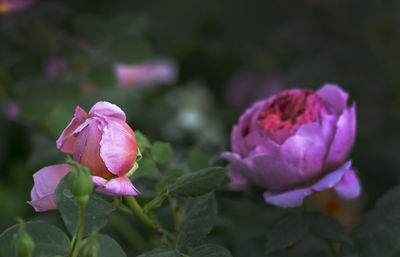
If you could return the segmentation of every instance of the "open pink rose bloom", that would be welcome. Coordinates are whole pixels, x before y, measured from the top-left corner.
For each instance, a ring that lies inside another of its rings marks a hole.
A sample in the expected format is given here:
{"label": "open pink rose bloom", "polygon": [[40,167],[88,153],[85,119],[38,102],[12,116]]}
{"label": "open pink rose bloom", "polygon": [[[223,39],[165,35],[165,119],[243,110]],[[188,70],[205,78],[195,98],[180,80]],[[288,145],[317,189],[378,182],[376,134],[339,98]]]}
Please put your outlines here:
{"label": "open pink rose bloom", "polygon": [[355,104],[350,107],[347,106],[348,94],[336,85],[326,84],[316,92],[306,89],[302,90],[296,89],[288,90],[263,100],[254,103],[240,118],[238,124],[233,127],[231,138],[232,152],[226,152],[222,154],[223,158],[229,161],[228,167],[231,180],[229,187],[234,190],[239,190],[249,186],[254,185],[265,189],[264,198],[267,203],[283,207],[293,207],[301,205],[305,197],[316,191],[322,191],[333,188],[342,199],[351,199],[359,196],[361,188],[355,173],[351,168],[351,161],[347,159],[355,140],[356,123]]}
{"label": "open pink rose bloom", "polygon": [[[74,118],[65,129],[57,141],[57,147],[62,151],[73,155],[74,160],[89,169],[92,176],[94,185],[97,192],[110,195],[139,195],[138,191],[133,185],[128,176],[130,176],[137,167],[136,161],[138,154],[138,148],[135,134],[126,122],[126,118],[124,112],[117,106],[107,102],[99,102],[92,107],[88,115],[80,106],[76,107]],[[31,193],[32,201],[28,203],[35,207],[36,211],[44,211],[50,209],[55,209],[55,205],[53,201],[53,195],[58,183],[66,173],[73,170],[73,167],[67,164],[63,164],[46,167],[34,174],[34,180],[35,184]]]}

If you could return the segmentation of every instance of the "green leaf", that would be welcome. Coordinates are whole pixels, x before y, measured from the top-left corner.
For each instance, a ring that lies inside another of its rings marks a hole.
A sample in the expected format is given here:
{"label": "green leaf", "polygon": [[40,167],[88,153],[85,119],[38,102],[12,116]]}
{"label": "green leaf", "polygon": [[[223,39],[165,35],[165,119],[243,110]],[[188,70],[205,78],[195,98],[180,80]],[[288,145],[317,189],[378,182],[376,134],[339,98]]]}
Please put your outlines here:
{"label": "green leaf", "polygon": [[[25,224],[25,230],[32,238],[35,244],[35,249],[33,257],[52,257],[58,255],[67,256],[69,252],[70,248],[70,241],[67,235],[63,231],[56,227],[50,224],[35,222],[29,222]],[[7,257],[14,256],[14,251],[12,247],[13,237],[18,231],[20,225],[18,224],[5,230],[0,236],[0,256]]]}
{"label": "green leaf", "polygon": [[[60,213],[63,220],[67,228],[71,235],[75,235],[78,229],[79,213],[79,206],[69,188],[67,180],[70,173],[68,173],[60,182],[55,192],[54,196],[54,200]],[[98,230],[105,226],[107,222],[109,214],[115,209],[110,203],[106,201],[96,194],[92,193],[88,202],[85,207],[84,235],[88,235],[94,230]]]}
{"label": "green leaf", "polygon": [[139,168],[135,171],[136,174],[147,175],[156,173],[157,169],[157,167],[153,160],[149,159],[151,158],[143,157],[142,159],[138,161]]}
{"label": "green leaf", "polygon": [[182,176],[177,179],[175,183],[170,186],[170,191],[172,195],[179,196],[187,197],[189,196],[194,197],[202,195],[214,190],[220,187],[226,175],[225,175],[227,170],[225,168],[217,167],[212,167],[195,172],[187,174]]}
{"label": "green leaf", "polygon": [[161,180],[157,182],[156,188],[158,192],[162,192],[167,185],[168,184],[164,181]]}
{"label": "green leaf", "polygon": [[58,104],[58,105],[51,109],[51,110],[47,118],[46,123],[47,126],[54,136],[55,135],[60,135],[65,127],[66,126],[64,125],[69,123],[71,119],[71,109],[67,107],[70,107],[68,106],[64,106],[60,104]]}
{"label": "green leaf", "polygon": [[399,221],[400,215],[400,209],[398,203],[400,196],[400,185],[386,192],[377,202],[376,209],[368,213],[359,225],[352,230],[351,235],[353,241],[353,245],[344,246],[344,252],[348,252],[353,255],[373,257],[388,257],[397,256],[396,253],[400,252],[400,225]]}
{"label": "green leaf", "polygon": [[109,256],[116,257],[126,257],[126,255],[119,244],[112,238],[106,235],[99,234],[97,237],[98,242],[99,246],[98,256],[96,257],[111,257]]}
{"label": "green leaf", "polygon": [[139,130],[135,130],[134,134],[135,133],[139,149],[140,149],[143,153],[146,148],[150,148],[151,146],[151,144],[148,138]]}
{"label": "green leaf", "polygon": [[167,247],[163,246],[162,247],[156,248],[148,252],[142,254],[136,257],[180,257],[180,256],[179,252],[175,249],[171,249]]}
{"label": "green leaf", "polygon": [[151,147],[151,153],[154,160],[159,163],[166,163],[173,159],[173,150],[170,144],[169,143],[161,142],[155,142]]}
{"label": "green leaf", "polygon": [[190,252],[190,256],[193,257],[232,257],[232,254],[226,249],[225,248],[218,245],[210,244],[206,244],[197,247]]}
{"label": "green leaf", "polygon": [[[353,246],[347,245],[347,251],[351,251],[355,256],[382,257],[392,257],[396,252],[400,251],[400,225],[398,220],[387,220],[378,213],[376,211],[368,214],[366,218],[353,230],[351,234],[353,241]],[[356,254],[352,251],[358,252]]]}
{"label": "green leaf", "polygon": [[381,213],[382,216],[389,219],[395,219],[400,218],[400,207],[398,203],[398,202],[400,198],[400,186],[397,186],[387,192],[377,201],[376,206],[377,210]]}
{"label": "green leaf", "polygon": [[203,152],[197,149],[195,149],[189,153],[188,160],[187,160],[189,168],[193,171],[196,171],[202,169],[207,168],[209,164],[207,155]]}
{"label": "green leaf", "polygon": [[217,213],[217,203],[214,194],[210,193],[199,198],[185,216],[183,221],[181,225],[181,230],[179,234],[177,243],[178,249],[184,249],[198,245],[209,233],[214,225],[216,219]]}
{"label": "green leaf", "polygon": [[351,239],[343,227],[339,222],[327,215],[321,213],[315,212],[306,214],[310,221],[310,230],[313,234],[322,239],[326,240],[330,242],[342,242],[351,243]]}
{"label": "green leaf", "polygon": [[302,214],[298,212],[291,212],[286,215],[270,230],[268,234],[268,238],[266,248],[267,246],[267,252],[272,252],[278,250],[283,249],[291,245],[305,236],[309,230],[309,220]]}
{"label": "green leaf", "polygon": [[144,212],[146,213],[151,210],[156,208],[160,207],[163,202],[168,196],[169,194],[168,187],[166,187],[164,191],[163,191],[155,198],[149,202],[144,206]]}
{"label": "green leaf", "polygon": [[165,178],[168,180],[174,181],[179,177],[185,174],[185,171],[181,169],[177,168],[171,168],[173,169],[168,169],[165,173]]}

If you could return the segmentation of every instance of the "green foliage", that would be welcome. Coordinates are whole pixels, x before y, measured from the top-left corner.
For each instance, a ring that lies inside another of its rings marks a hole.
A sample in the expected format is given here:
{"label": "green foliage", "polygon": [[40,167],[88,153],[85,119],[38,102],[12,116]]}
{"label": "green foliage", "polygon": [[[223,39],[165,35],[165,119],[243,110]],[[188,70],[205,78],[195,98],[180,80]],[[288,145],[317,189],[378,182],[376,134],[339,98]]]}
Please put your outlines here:
{"label": "green foliage", "polygon": [[139,168],[134,172],[137,174],[143,175],[147,175],[156,173],[157,169],[157,167],[153,160],[149,158],[145,157],[143,157],[139,162],[138,160]]}
{"label": "green foliage", "polygon": [[306,214],[310,221],[310,231],[318,237],[322,239],[326,240],[330,242],[351,243],[351,238],[347,233],[344,228],[338,221],[331,217],[327,215],[321,213],[315,212],[310,213],[306,213]]}
{"label": "green foliage", "polygon": [[[69,252],[70,246],[70,241],[67,235],[62,231],[58,228],[52,225],[44,223],[34,222],[25,223],[25,230],[32,238],[35,244],[35,249],[33,257],[53,257],[56,255],[67,256]],[[0,256],[8,257],[15,256],[12,244],[14,236],[18,231],[21,225],[17,224],[18,225],[14,225],[3,232],[0,236]]]}
{"label": "green foliage", "polygon": [[22,219],[19,219],[20,224],[17,235],[16,233],[15,235],[14,233],[13,246],[14,251],[18,257],[32,257],[35,248],[35,244],[32,238],[25,230],[25,224],[24,224]]}
{"label": "green foliage", "polygon": [[[60,182],[55,192],[54,196],[54,200],[60,213],[63,220],[67,228],[71,235],[75,235],[78,229],[79,213],[79,206],[76,201],[74,196],[70,190],[68,184],[68,178],[72,173],[68,173]],[[85,212],[84,235],[88,235],[94,230],[98,230],[105,226],[109,215],[115,208],[109,203],[96,194],[92,193],[88,202],[85,207]]]}
{"label": "green foliage", "polygon": [[202,170],[184,175],[178,178],[175,183],[170,186],[170,191],[172,195],[179,196],[187,197],[189,196],[194,197],[202,195],[212,191],[220,187],[226,175],[226,169],[219,167],[211,167]]}
{"label": "green foliage", "polygon": [[134,132],[136,136],[138,146],[141,152],[144,152],[144,150],[150,148],[151,146],[151,144],[148,138],[139,130],[135,130]]}
{"label": "green foliage", "polygon": [[190,252],[190,256],[193,257],[232,257],[232,254],[226,249],[225,248],[218,245],[210,244],[204,244],[206,245],[202,245],[195,248]]}
{"label": "green foliage", "polygon": [[206,154],[203,152],[197,149],[195,149],[190,152],[187,160],[189,168],[193,171],[195,171],[206,168],[209,166],[208,158]]}
{"label": "green foliage", "polygon": [[78,37],[92,44],[98,44],[104,40],[107,33],[107,23],[105,20],[98,16],[87,14],[85,15],[80,15],[75,18],[73,22],[76,34]]}
{"label": "green foliage", "polygon": [[96,231],[93,231],[90,236],[84,239],[81,243],[79,249],[79,253],[80,257],[98,257],[99,247],[98,238],[97,240],[98,234]]}
{"label": "green foliage", "polygon": [[98,256],[96,257],[111,257],[109,256],[116,257],[126,257],[126,255],[119,244],[113,239],[110,237],[106,235],[98,234],[97,239],[99,245],[99,249]]}
{"label": "green foliage", "polygon": [[353,241],[353,245],[345,245],[343,248],[343,252],[348,255],[353,254],[357,254],[361,257],[387,257],[394,256],[395,254],[400,252],[400,223],[399,225],[400,209],[398,203],[398,199],[400,199],[400,186],[397,186],[386,193],[379,199],[376,205],[376,209],[367,214],[363,220],[351,233]]}
{"label": "green foliage", "polygon": [[168,196],[169,194],[168,187],[165,187],[165,190],[160,193],[157,197],[153,199],[144,206],[144,211],[147,212],[153,209],[160,207],[163,202]]}
{"label": "green foliage", "polygon": [[149,45],[147,41],[140,37],[133,35],[124,35],[115,39],[111,46],[110,50],[112,54],[114,59],[124,63],[136,63],[145,61],[151,57],[153,53],[153,51]]}
{"label": "green foliage", "polygon": [[111,64],[101,65],[93,67],[90,72],[89,76],[91,80],[95,83],[95,85],[101,88],[110,88],[114,87],[116,83],[116,79],[114,70],[112,65]]}
{"label": "green foliage", "polygon": [[213,193],[210,193],[198,198],[197,198],[195,202],[186,215],[181,225],[181,230],[178,237],[177,246],[180,249],[185,249],[191,247],[197,246],[209,233],[213,227],[217,216],[217,203],[215,197]]}
{"label": "green foliage", "polygon": [[159,163],[163,164],[167,163],[172,160],[174,152],[170,144],[169,143],[161,142],[156,142],[152,144],[151,149],[151,153],[154,160]]}
{"label": "green foliage", "polygon": [[69,106],[59,104],[53,108],[51,110],[47,118],[46,123],[47,126],[51,131],[53,135],[59,136],[65,127],[65,124],[68,124],[71,119],[71,108],[68,108]]}
{"label": "green foliage", "polygon": [[157,248],[150,251],[142,254],[136,257],[180,257],[180,256],[179,252],[175,249],[171,249],[167,247],[163,246],[158,248]]}
{"label": "green foliage", "polygon": [[308,218],[302,213],[297,212],[293,211],[294,212],[290,212],[278,221],[268,233],[267,242],[266,248],[269,253],[274,251],[283,249],[289,246],[302,239],[306,235],[309,230],[310,223]]}
{"label": "green foliage", "polygon": [[172,169],[168,169],[165,173],[165,178],[168,180],[174,181],[181,176],[185,174],[185,171],[181,169],[177,168],[170,168]]}

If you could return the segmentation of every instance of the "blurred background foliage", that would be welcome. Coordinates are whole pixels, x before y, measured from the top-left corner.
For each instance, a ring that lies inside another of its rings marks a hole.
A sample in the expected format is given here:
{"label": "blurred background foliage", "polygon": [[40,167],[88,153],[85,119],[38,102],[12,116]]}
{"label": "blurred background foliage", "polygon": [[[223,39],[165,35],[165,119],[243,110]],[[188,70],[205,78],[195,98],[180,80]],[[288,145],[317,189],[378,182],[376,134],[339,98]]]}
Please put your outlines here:
{"label": "blurred background foliage", "polygon": [[[183,169],[188,167],[179,165],[192,149],[200,149],[207,154],[210,163],[220,162],[218,153],[229,149],[230,130],[242,112],[255,100],[287,88],[318,88],[326,82],[338,84],[350,93],[357,106],[358,127],[356,144],[351,156],[363,184],[363,197],[354,203],[343,203],[329,196],[316,196],[315,206],[331,214],[350,226],[356,224],[382,194],[400,182],[400,160],[398,154],[400,110],[400,2],[395,0],[301,0],[295,1],[223,0],[117,1],[38,0],[29,7],[17,12],[0,14],[0,97],[2,112],[0,118],[0,225],[1,231],[15,222],[16,215],[28,219],[35,215],[33,210],[27,203],[33,183],[32,174],[44,166],[62,162],[66,157],[55,147],[55,141],[71,119],[76,104],[87,110],[97,101],[104,100],[117,104],[126,112],[129,125],[143,132],[151,141],[161,140],[170,142],[174,146],[176,166]],[[257,194],[222,191],[218,194],[219,214],[216,227],[210,239],[229,247],[235,256],[262,256],[265,244],[265,232],[282,210],[268,207]],[[177,79],[173,82],[133,83],[129,86],[119,87],[115,69],[116,63],[139,64],[162,57],[174,60],[179,68]],[[133,183],[150,197],[156,194],[141,187],[140,178]],[[124,242],[123,232],[110,229],[110,233]],[[114,219],[114,227],[120,226],[120,220]],[[146,249],[131,249],[132,253],[136,253]]]}

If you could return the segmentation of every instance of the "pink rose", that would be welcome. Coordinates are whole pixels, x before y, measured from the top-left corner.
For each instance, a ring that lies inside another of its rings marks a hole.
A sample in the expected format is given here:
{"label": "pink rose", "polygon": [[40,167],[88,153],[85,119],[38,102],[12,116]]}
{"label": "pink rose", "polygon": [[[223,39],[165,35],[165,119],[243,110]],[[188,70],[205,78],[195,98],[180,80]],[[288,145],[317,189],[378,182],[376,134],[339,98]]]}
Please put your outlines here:
{"label": "pink rose", "polygon": [[350,169],[351,161],[346,161],[354,143],[356,127],[355,105],[347,107],[348,94],[335,85],[327,84],[316,92],[307,89],[301,90],[296,89],[288,90],[255,103],[240,117],[238,125],[233,127],[231,139],[233,152],[225,152],[221,156],[228,160],[231,180],[230,189],[241,189],[251,185],[255,185],[266,189],[264,196],[265,202],[284,207],[294,207],[302,204],[304,198],[314,192],[334,188],[340,197],[347,199],[354,198],[360,194],[360,185],[354,171]]}
{"label": "pink rose", "polygon": [[[126,118],[124,112],[117,106],[107,102],[98,102],[92,108],[88,114],[77,105],[74,117],[57,141],[57,147],[62,151],[73,155],[73,159],[90,170],[95,188],[97,192],[110,195],[138,195],[139,191],[134,187],[128,176],[130,176],[137,167],[136,162],[138,154],[138,148],[135,134],[126,122]],[[31,195],[33,200],[29,203],[38,211],[56,208],[52,199],[52,195],[61,178],[70,170],[67,165],[56,165],[45,168],[34,174],[35,184]],[[45,180],[41,180],[51,173],[54,178]],[[36,192],[46,192],[44,193],[34,193]]]}

